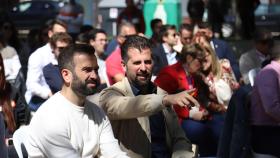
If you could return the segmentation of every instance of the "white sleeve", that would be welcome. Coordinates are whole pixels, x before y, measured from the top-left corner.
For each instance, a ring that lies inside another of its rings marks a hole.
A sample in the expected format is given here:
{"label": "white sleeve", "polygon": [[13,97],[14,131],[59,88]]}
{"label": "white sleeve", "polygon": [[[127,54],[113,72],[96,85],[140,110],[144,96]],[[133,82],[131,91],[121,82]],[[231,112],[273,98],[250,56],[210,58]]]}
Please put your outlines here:
{"label": "white sleeve", "polygon": [[13,57],[6,59],[2,62],[4,62],[5,74],[7,80],[10,80],[15,79],[21,67],[21,66],[18,55],[16,53]]}
{"label": "white sleeve", "polygon": [[214,85],[215,85],[215,89],[217,98],[219,103],[227,106],[230,100],[233,93],[228,83],[221,79],[217,80],[219,81],[216,81]]}
{"label": "white sleeve", "polygon": [[32,54],[29,59],[28,66],[27,78],[26,85],[27,89],[32,95],[36,95],[42,97],[43,99],[47,99],[48,97],[48,95],[51,91],[46,82],[44,79],[44,78],[41,65],[41,61],[38,57],[33,54]]}
{"label": "white sleeve", "polygon": [[101,158],[128,158],[128,157],[125,152],[121,151],[121,150],[117,141],[114,137],[111,125],[108,118],[106,116],[106,118],[103,122],[103,127],[101,132],[100,141],[100,148]]}

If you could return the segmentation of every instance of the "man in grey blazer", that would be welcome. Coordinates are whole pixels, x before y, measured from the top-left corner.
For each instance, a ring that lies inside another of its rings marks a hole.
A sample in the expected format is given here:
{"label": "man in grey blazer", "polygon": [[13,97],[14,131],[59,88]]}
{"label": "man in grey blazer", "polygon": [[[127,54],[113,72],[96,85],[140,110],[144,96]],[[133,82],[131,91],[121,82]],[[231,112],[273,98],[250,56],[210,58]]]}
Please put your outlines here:
{"label": "man in grey blazer", "polygon": [[193,156],[191,149],[191,143],[186,137],[180,126],[176,115],[172,108],[172,105],[177,104],[183,107],[198,106],[198,102],[185,91],[173,95],[169,95],[151,82],[153,63],[151,48],[149,41],[145,37],[141,37],[136,35],[133,35],[128,37],[124,44],[121,46],[122,62],[123,66],[126,71],[126,78],[101,92],[100,100],[100,104],[110,119],[115,137],[119,140],[120,145],[123,150],[127,152],[130,157],[137,158],[152,158],[156,157],[167,158],[189,158]]}
{"label": "man in grey blazer", "polygon": [[260,68],[262,67],[262,63],[267,60],[269,59],[270,50],[271,50],[273,43],[272,36],[270,32],[265,30],[257,30],[254,35],[254,39],[255,47],[247,52],[241,55],[239,62],[240,71],[245,84],[249,84],[249,79],[248,74],[251,69]]}

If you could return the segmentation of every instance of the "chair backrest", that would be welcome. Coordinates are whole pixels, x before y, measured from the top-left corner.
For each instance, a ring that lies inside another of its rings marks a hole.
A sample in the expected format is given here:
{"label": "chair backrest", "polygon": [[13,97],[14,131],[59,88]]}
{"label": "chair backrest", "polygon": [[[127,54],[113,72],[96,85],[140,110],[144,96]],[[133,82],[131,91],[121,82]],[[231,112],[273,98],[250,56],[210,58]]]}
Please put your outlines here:
{"label": "chair backrest", "polygon": [[249,81],[251,86],[254,86],[254,82],[258,72],[262,69],[259,68],[253,68],[255,69],[251,69],[248,73]]}
{"label": "chair backrest", "polygon": [[13,137],[13,143],[19,158],[24,158],[24,152],[22,151],[26,150],[24,148],[24,146],[25,148],[24,143],[27,137],[26,132],[28,127],[26,126],[22,126],[14,132]]}

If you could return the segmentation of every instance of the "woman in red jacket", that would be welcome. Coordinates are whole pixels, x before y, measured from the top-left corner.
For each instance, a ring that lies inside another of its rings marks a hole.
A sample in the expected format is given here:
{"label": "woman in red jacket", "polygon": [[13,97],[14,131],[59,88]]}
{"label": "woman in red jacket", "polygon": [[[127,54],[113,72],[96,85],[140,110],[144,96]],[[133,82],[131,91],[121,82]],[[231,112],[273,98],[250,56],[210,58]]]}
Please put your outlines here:
{"label": "woman in red jacket", "polygon": [[218,141],[217,139],[220,133],[222,126],[219,122],[222,122],[220,117],[216,118],[207,109],[210,100],[209,95],[209,89],[208,85],[204,82],[200,74],[201,69],[206,57],[206,50],[198,44],[192,44],[190,45],[185,45],[182,50],[180,54],[179,62],[173,65],[168,66],[162,69],[155,80],[155,84],[165,90],[171,94],[179,92],[177,91],[189,90],[192,95],[199,101],[201,107],[184,108],[174,105],[174,108],[176,112],[187,137],[191,140],[191,142],[199,146],[199,154],[204,157],[209,156],[216,156],[217,146]]}

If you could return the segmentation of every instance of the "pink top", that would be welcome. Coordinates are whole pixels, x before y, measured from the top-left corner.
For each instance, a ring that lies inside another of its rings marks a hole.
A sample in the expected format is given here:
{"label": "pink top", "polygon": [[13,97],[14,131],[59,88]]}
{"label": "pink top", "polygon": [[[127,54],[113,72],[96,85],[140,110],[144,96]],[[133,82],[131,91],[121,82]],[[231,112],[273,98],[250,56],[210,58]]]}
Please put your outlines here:
{"label": "pink top", "polygon": [[106,66],[106,74],[107,74],[110,85],[114,84],[116,82],[113,80],[113,76],[114,76],[118,74],[122,74],[125,75],[125,73],[121,64],[121,51],[120,47],[117,47],[108,58],[107,58],[105,62]]}

